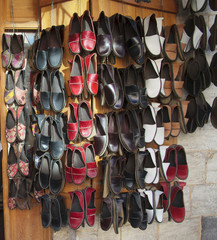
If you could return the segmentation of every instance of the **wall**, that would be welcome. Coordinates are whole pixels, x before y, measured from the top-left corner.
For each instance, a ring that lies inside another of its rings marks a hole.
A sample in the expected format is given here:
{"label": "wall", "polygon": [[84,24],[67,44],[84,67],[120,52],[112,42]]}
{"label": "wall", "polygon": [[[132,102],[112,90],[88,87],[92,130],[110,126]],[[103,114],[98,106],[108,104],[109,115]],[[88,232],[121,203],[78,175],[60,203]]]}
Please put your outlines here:
{"label": "wall", "polygon": [[[209,123],[202,128],[198,128],[195,133],[186,135],[181,133],[178,139],[178,143],[184,146],[186,151],[189,167],[189,174],[186,187],[184,189],[184,196],[186,211],[186,216],[184,222],[179,224],[172,222],[168,222],[167,217],[167,213],[165,213],[163,223],[159,224],[155,222],[149,226],[144,232],[139,229],[133,229],[129,223],[120,228],[120,232],[117,236],[113,231],[113,227],[107,232],[102,231],[100,227],[99,218],[97,217],[94,227],[91,228],[86,226],[75,231],[69,228],[71,227],[64,228],[59,232],[53,233],[53,240],[63,240],[86,239],[91,240],[112,239],[123,240],[138,239],[159,240],[172,239],[181,240],[185,239],[194,240],[202,239],[209,240],[216,239],[217,204],[217,163],[217,146],[216,148],[217,138],[216,129],[213,128],[209,119]],[[216,87],[212,84],[204,93],[206,99],[211,106],[213,99],[217,96],[216,91]],[[203,14],[207,24],[211,28],[215,14],[207,7]],[[184,16],[190,15],[188,12],[183,12],[180,7],[178,18],[178,22],[184,22]],[[207,56],[209,63],[213,54],[209,51],[207,51]]]}

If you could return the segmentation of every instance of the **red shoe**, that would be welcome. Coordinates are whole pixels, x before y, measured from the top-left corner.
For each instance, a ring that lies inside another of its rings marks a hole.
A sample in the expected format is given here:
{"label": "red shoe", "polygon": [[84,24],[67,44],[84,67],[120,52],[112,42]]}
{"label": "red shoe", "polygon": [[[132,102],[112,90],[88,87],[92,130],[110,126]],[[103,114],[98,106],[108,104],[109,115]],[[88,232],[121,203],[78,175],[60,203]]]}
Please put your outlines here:
{"label": "red shoe", "polygon": [[68,183],[72,183],[73,182],[72,175],[72,155],[75,148],[75,146],[69,144],[68,146],[67,144],[67,150],[65,158],[65,172],[66,180]]}
{"label": "red shoe", "polygon": [[73,57],[75,58],[71,61],[70,61],[72,64],[71,68],[70,79],[69,84],[71,93],[75,96],[79,96],[82,93],[84,85],[83,76],[83,60],[80,55],[77,54]]}
{"label": "red shoe", "polygon": [[177,171],[177,153],[175,148],[174,145],[172,145],[166,149],[166,153],[164,161],[164,163],[170,163],[169,167],[168,168],[166,173],[166,177],[168,182],[172,182],[175,179]]}
{"label": "red shoe", "polygon": [[183,187],[187,184],[184,182],[175,182],[173,188],[172,186],[171,195],[171,201],[169,209],[168,208],[169,217],[171,217],[175,222],[179,223],[183,221],[185,217],[185,208],[183,196]]}
{"label": "red shoe", "polygon": [[171,195],[170,197],[171,191],[171,183],[165,182],[160,182],[160,184],[162,187],[162,189],[164,193],[163,202],[164,211],[165,213],[168,209],[170,205],[170,199]]}
{"label": "red shoe", "polygon": [[183,146],[179,145],[178,144],[175,148],[177,153],[177,173],[176,175],[179,179],[184,180],[188,177],[188,166],[186,156],[185,150],[184,150]]}
{"label": "red shoe", "polygon": [[91,108],[89,102],[85,101],[81,101],[83,102],[80,102],[78,109],[79,128],[80,135],[84,138],[88,138],[91,135],[93,127],[93,120]]}
{"label": "red shoe", "polygon": [[83,147],[85,151],[85,157],[87,169],[87,176],[92,179],[93,177],[94,179],[97,175],[97,167],[95,159],[95,151],[93,145],[89,143],[85,143],[84,145],[83,143]]}
{"label": "red shoe", "polygon": [[87,224],[91,227],[94,225],[95,221],[96,208],[94,202],[95,198],[95,194],[96,190],[93,188],[88,187],[84,190],[84,194],[85,206],[86,206],[85,211],[86,220]]}
{"label": "red shoe", "polygon": [[82,184],[85,180],[86,176],[86,166],[85,153],[83,148],[81,147],[75,147],[72,154],[72,179],[75,184],[78,185]]}
{"label": "red shoe", "polygon": [[68,117],[67,128],[67,132],[68,138],[70,141],[74,141],[77,138],[78,134],[78,104],[76,103],[69,103]]}
{"label": "red shoe", "polygon": [[90,94],[95,95],[98,93],[98,82],[97,65],[97,55],[98,54],[94,53],[90,55],[89,55],[86,57],[85,58],[86,77],[87,83],[87,88]]}
{"label": "red shoe", "polygon": [[69,41],[68,39],[69,46],[69,50],[74,54],[79,54],[81,52],[80,35],[81,31],[80,20],[77,13],[74,13],[73,16],[70,21],[69,30]]}
{"label": "red shoe", "polygon": [[96,40],[94,28],[92,18],[90,15],[90,12],[87,10],[86,10],[81,17],[81,31],[80,40],[82,48],[87,51],[91,51],[95,48]]}
{"label": "red shoe", "polygon": [[78,190],[77,190],[73,192],[69,192],[69,193],[71,197],[71,201],[70,216],[70,224],[71,228],[75,230],[79,228],[83,222],[84,218],[84,197],[82,191]]}

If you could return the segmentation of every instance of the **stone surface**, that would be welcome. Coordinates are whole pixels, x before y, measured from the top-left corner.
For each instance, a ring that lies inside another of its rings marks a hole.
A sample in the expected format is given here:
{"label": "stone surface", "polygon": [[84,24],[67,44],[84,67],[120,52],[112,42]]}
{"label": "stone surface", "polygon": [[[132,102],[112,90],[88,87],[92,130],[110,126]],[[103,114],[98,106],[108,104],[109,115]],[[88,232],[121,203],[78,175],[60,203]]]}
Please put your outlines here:
{"label": "stone surface", "polygon": [[163,223],[159,224],[159,240],[175,239],[176,240],[196,240],[200,239],[200,234],[201,230],[200,223],[200,218],[198,217],[199,218],[194,218],[190,219],[178,224],[172,221],[168,223]]}
{"label": "stone surface", "polygon": [[212,152],[208,154],[206,169],[207,169],[206,176],[206,182],[209,183],[217,183],[217,166],[216,162],[217,164],[216,158],[217,160],[217,152]]}
{"label": "stone surface", "polygon": [[194,216],[213,216],[217,214],[217,200],[216,202],[217,196],[217,184],[212,184],[208,185],[202,185],[192,186],[191,189],[191,215]]}
{"label": "stone surface", "polygon": [[205,240],[212,240],[216,239],[217,233],[217,217],[202,217],[202,238],[200,239]]}

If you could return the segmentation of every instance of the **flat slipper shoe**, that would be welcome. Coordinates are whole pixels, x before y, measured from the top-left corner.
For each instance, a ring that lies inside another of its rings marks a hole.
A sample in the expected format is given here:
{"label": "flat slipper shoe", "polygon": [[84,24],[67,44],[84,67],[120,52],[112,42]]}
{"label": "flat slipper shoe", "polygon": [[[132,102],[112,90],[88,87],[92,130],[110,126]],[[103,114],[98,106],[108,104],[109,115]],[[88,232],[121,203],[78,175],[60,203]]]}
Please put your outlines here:
{"label": "flat slipper shoe", "polygon": [[180,107],[176,104],[175,104],[171,106],[172,113],[171,117],[172,116],[171,118],[172,122],[172,127],[171,136],[176,137],[179,135],[181,129],[180,122],[179,117],[180,119],[179,111],[180,113],[179,108]]}
{"label": "flat slipper shoe", "polygon": [[164,134],[165,138],[165,139],[169,139],[169,138],[171,134],[172,129],[171,116],[171,107],[168,105],[162,105],[163,117],[163,123],[162,123],[165,130]]}
{"label": "flat slipper shoe", "polygon": [[154,189],[154,193],[155,207],[155,218],[158,223],[161,223],[163,220],[163,214],[164,210],[163,203],[163,196],[164,192],[163,191],[155,190]]}
{"label": "flat slipper shoe", "polygon": [[[177,46],[178,57],[179,55],[180,60],[184,61],[185,60],[185,56],[184,51],[186,47],[187,43],[188,45],[189,38],[185,32],[184,34],[184,30],[185,24],[179,24],[174,26],[175,30]],[[185,38],[184,36],[185,34]]]}
{"label": "flat slipper shoe", "polygon": [[47,58],[48,52],[47,54],[48,48],[48,34],[46,30],[44,29],[42,32],[39,40],[37,49],[35,57],[35,64],[36,68],[40,71],[46,70],[47,68]]}
{"label": "flat slipper shoe", "polygon": [[144,171],[146,172],[145,179],[144,178],[145,183],[150,184],[154,182],[157,175],[157,168],[156,155],[154,149],[150,148],[147,148],[146,151],[147,153],[145,157],[144,164]]}
{"label": "flat slipper shoe", "polygon": [[19,108],[18,106],[17,113],[17,137],[19,141],[24,141],[26,136],[26,126],[25,111],[24,106],[20,106]]}
{"label": "flat slipper shoe", "polygon": [[195,13],[204,11],[207,5],[208,0],[191,0],[191,10]]}
{"label": "flat slipper shoe", "polygon": [[33,80],[32,95],[33,102],[36,106],[40,106],[41,102],[40,104],[40,86],[41,82],[42,74],[41,72],[37,72],[36,75],[35,73],[32,79]]}
{"label": "flat slipper shoe", "polygon": [[188,96],[186,100],[190,101],[189,102],[187,110],[186,117],[189,119],[186,126],[187,126],[187,131],[190,133],[194,133],[197,128],[196,115],[197,104],[196,103],[195,98],[189,97]]}
{"label": "flat slipper shoe", "polygon": [[16,70],[19,69],[23,68],[25,54],[24,56],[24,42],[23,35],[19,34],[13,34],[11,38],[10,46],[11,56],[11,67]]}
{"label": "flat slipper shoe", "polygon": [[62,63],[63,52],[61,39],[59,33],[59,32],[56,27],[57,26],[52,26],[49,32],[48,37],[49,35],[48,47],[48,51],[47,60],[48,66],[52,69],[56,69],[60,67]]}
{"label": "flat slipper shoe", "polygon": [[16,112],[13,108],[9,108],[7,113],[6,122],[6,127],[5,131],[6,139],[8,143],[12,143],[16,140],[17,134],[17,124],[16,126],[17,120],[17,116]]}
{"label": "flat slipper shoe", "polygon": [[113,220],[113,209],[112,198],[108,196],[109,197],[103,198],[102,207],[102,209],[100,215],[100,226],[103,231],[108,231],[110,228],[112,224]]}
{"label": "flat slipper shoe", "polygon": [[41,161],[40,165],[39,172],[39,181],[41,188],[45,189],[49,187],[50,172],[51,166],[51,160],[50,155],[48,152],[44,154],[39,158],[41,158],[40,163]]}
{"label": "flat slipper shoe", "polygon": [[87,172],[87,177],[89,177],[91,179],[95,178],[97,175],[97,167],[95,157],[95,151],[93,145],[89,143],[84,143],[86,144],[82,144],[84,145],[82,146],[85,152],[85,156]]}
{"label": "flat slipper shoe", "polygon": [[178,103],[177,103],[179,107],[179,118],[182,131],[182,132],[186,134],[187,132],[187,124],[189,119],[187,117],[187,112],[189,101],[180,101],[182,100],[178,101]]}
{"label": "flat slipper shoe", "polygon": [[48,151],[49,147],[50,147],[51,133],[51,127],[52,121],[51,116],[46,116],[43,120],[41,127],[41,131],[39,137],[39,149],[44,152]]}
{"label": "flat slipper shoe", "polygon": [[27,182],[26,178],[19,178],[17,184],[17,188],[16,197],[15,195],[17,207],[21,210],[25,210],[28,206],[28,197],[27,186]]}
{"label": "flat slipper shoe", "polygon": [[65,107],[66,103],[65,94],[64,79],[62,73],[57,70],[57,71],[51,73],[50,83],[51,89],[50,100],[50,104],[52,108],[55,112],[61,112],[64,107]]}
{"label": "flat slipper shoe", "polygon": [[37,202],[41,202],[41,198],[45,193],[44,189],[40,186],[39,179],[39,172],[37,172],[34,177],[34,196]]}
{"label": "flat slipper shoe", "polygon": [[199,25],[200,29],[203,33],[200,44],[200,48],[203,50],[206,50],[207,42],[208,38],[207,40],[207,28],[205,20],[203,15],[201,15],[199,16],[199,20],[200,24]]}
{"label": "flat slipper shoe", "polygon": [[157,128],[156,133],[154,137],[154,140],[155,142],[158,146],[163,145],[165,137],[164,133],[165,131],[163,124],[163,112],[162,108],[158,107],[156,109],[155,107],[156,119],[156,124]]}
{"label": "flat slipper shoe", "polygon": [[197,103],[196,116],[196,120],[197,124],[199,127],[203,127],[206,121],[207,114],[206,116],[207,110],[207,106],[203,93],[202,93],[196,97],[195,96],[196,105]]}
{"label": "flat slipper shoe", "polygon": [[217,33],[217,16],[216,16],[213,24],[211,28],[210,27],[210,32],[211,34],[208,41],[209,42],[210,50],[213,51],[216,49],[217,38],[216,34],[217,36],[216,31]]}
{"label": "flat slipper shoe", "polygon": [[50,226],[51,222],[51,199],[50,195],[46,194],[44,194],[41,198],[41,221],[43,228],[48,228]]}
{"label": "flat slipper shoe", "polygon": [[55,231],[59,231],[61,229],[62,223],[60,208],[59,201],[55,198],[51,198],[51,222],[50,227]]}
{"label": "flat slipper shoe", "polygon": [[83,60],[80,55],[76,54],[71,62],[71,70],[69,83],[70,89],[72,96],[77,96],[81,95],[82,92],[84,87],[84,83],[83,68]]}
{"label": "flat slipper shoe", "polygon": [[85,209],[85,216],[87,224],[91,227],[94,225],[95,221],[96,212],[95,201],[96,190],[95,189],[90,187],[86,187],[83,192],[84,196],[85,204],[86,208]]}
{"label": "flat slipper shoe", "polygon": [[174,76],[173,78],[173,73],[172,64],[166,61],[163,61],[161,65],[160,74],[161,84],[161,88],[160,95],[162,98],[166,97],[166,98],[170,96],[172,92],[172,83]]}
{"label": "flat slipper shoe", "polygon": [[139,88],[139,104],[141,108],[145,108],[147,105],[147,96],[145,83],[144,78],[144,68],[137,68],[137,84]]}
{"label": "flat slipper shoe", "polygon": [[118,110],[122,108],[124,103],[124,93],[122,81],[122,78],[121,78],[119,69],[115,68],[114,69],[114,79],[115,85],[117,89],[118,93],[118,99],[114,106],[111,107],[115,110]]}
{"label": "flat slipper shoe", "polygon": [[14,143],[10,145],[10,148],[8,156],[7,171],[8,176],[9,178],[13,178],[17,175],[18,171],[17,154],[16,156],[17,152],[17,145],[18,144]]}
{"label": "flat slipper shoe", "polygon": [[69,40],[68,38],[69,49],[72,54],[79,54],[81,51],[80,34],[81,32],[80,19],[77,13],[74,13],[70,21],[69,30]]}
{"label": "flat slipper shoe", "polygon": [[15,209],[17,205],[16,202],[16,198],[15,198],[17,190],[16,185],[16,184],[13,178],[11,179],[9,179],[9,187],[8,202],[8,208],[11,210]]}
{"label": "flat slipper shoe", "polygon": [[48,71],[44,71],[41,75],[40,90],[40,99],[41,105],[44,110],[48,110],[49,111],[51,107],[50,106],[50,99],[51,91],[50,80],[50,76]]}
{"label": "flat slipper shoe", "polygon": [[2,54],[1,52],[2,60],[2,65],[5,69],[9,68],[10,64],[11,64],[11,60],[12,56],[11,55],[10,48],[11,36],[13,35],[3,33],[2,38]]}
{"label": "flat slipper shoe", "polygon": [[19,105],[24,105],[26,102],[26,96],[27,90],[25,86],[25,70],[17,70],[15,73],[14,77],[15,81],[15,91],[14,89],[15,94],[14,94],[16,102]]}
{"label": "flat slipper shoe", "polygon": [[[123,183],[124,187],[128,190],[132,190],[135,189],[136,185],[135,172],[135,166],[137,159],[137,154],[132,153],[128,153],[126,162],[124,166],[123,174],[124,178]],[[113,181],[113,185],[115,185],[114,183],[115,177],[114,177]],[[120,189],[114,194],[118,194],[118,193]],[[121,184],[118,184],[120,188],[121,188]],[[113,192],[115,192],[114,190]]]}
{"label": "flat slipper shoe", "polygon": [[78,133],[78,127],[79,129],[78,122],[78,104],[76,103],[69,103],[69,107],[67,121],[67,135],[69,140],[71,141],[75,141],[77,139]]}
{"label": "flat slipper shoe", "polygon": [[6,74],[6,83],[4,93],[4,99],[5,103],[9,105],[12,104],[13,104],[14,100],[14,91],[15,85],[14,78],[12,70],[8,70]]}
{"label": "flat slipper shoe", "polygon": [[176,63],[172,63],[173,74],[172,85],[172,89],[174,94],[177,98],[181,98],[182,96],[182,89],[184,84],[183,77],[183,70],[184,66],[183,63],[182,63],[174,62]]}
{"label": "flat slipper shoe", "polygon": [[60,195],[57,195],[56,198],[58,201],[60,206],[61,220],[61,226],[63,227],[67,226],[68,222],[68,209],[66,207],[64,197]]}
{"label": "flat slipper shoe", "polygon": [[118,227],[124,226],[123,225],[124,218],[123,213],[124,215],[123,210],[123,200],[121,199],[117,196],[116,195],[113,199],[113,223],[114,231],[117,235],[118,233]]}
{"label": "flat slipper shoe", "polygon": [[[29,175],[29,161],[25,154],[24,145],[21,143],[20,142],[21,147],[18,147],[18,154],[17,158],[18,160],[17,159],[18,163],[18,169],[20,174],[25,177]],[[21,148],[21,152],[19,149],[19,148]]]}
{"label": "flat slipper shoe", "polygon": [[147,214],[148,222],[148,224],[154,223],[153,222],[155,218],[155,207],[154,202],[155,204],[154,197],[154,192],[151,190],[145,190],[144,192],[143,190],[143,195],[145,198],[145,210]]}

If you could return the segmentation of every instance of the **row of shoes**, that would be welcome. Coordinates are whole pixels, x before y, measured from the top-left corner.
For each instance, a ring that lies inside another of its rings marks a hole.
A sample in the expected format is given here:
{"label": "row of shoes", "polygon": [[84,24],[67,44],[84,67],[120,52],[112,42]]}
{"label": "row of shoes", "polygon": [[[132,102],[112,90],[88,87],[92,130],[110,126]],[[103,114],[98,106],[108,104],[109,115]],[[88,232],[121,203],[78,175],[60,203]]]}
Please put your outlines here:
{"label": "row of shoes", "polygon": [[209,4],[210,8],[214,11],[217,11],[217,4],[215,0],[182,0],[182,5],[184,9],[186,9],[190,8],[191,10],[191,11],[195,12],[195,13],[204,11],[208,4]]}
{"label": "row of shoes", "polygon": [[65,201],[64,197],[60,195],[54,196],[52,196],[48,194],[44,194],[40,199],[41,203],[41,222],[43,227],[46,228],[51,227],[54,231],[58,231],[63,227],[67,226],[68,220],[68,213],[66,208]]}
{"label": "row of shoes", "polygon": [[[118,233],[118,229],[128,222],[130,223],[133,228],[139,228],[144,231],[147,227],[147,220],[146,205],[145,198],[141,196],[138,192],[134,192],[128,193],[129,192],[124,192],[114,197],[108,196],[105,198],[103,198],[102,206],[100,216],[100,225],[102,230],[107,231],[109,230],[112,224],[113,224],[114,230],[117,235]],[[156,196],[158,191],[159,190],[156,190]]]}
{"label": "row of shoes", "polygon": [[98,93],[98,84],[97,63],[97,57],[96,53],[92,53],[84,58],[77,54],[74,57],[72,61],[70,61],[71,65],[70,78],[69,82],[69,86],[72,96],[80,96],[84,92],[83,96],[84,95],[87,99],[88,94],[95,95]]}
{"label": "row of shoes", "polygon": [[45,189],[49,188],[50,192],[55,195],[62,191],[63,188],[65,184],[65,180],[64,171],[62,164],[62,161],[59,159],[52,159],[49,153],[47,152],[40,156],[39,163],[40,161],[39,170],[39,182],[41,189]]}
{"label": "row of shoes", "polygon": [[97,166],[95,158],[95,153],[93,145],[87,142],[80,146],[73,145],[71,144],[67,145],[67,150],[65,158],[65,174],[66,180],[68,183],[72,183],[72,182],[77,185],[78,185],[82,184],[88,176],[91,180],[97,176]]}
{"label": "row of shoes", "polygon": [[48,31],[45,29],[42,30],[40,38],[34,42],[35,43],[31,46],[29,58],[31,68],[34,70],[43,71],[49,69],[59,69],[62,63],[63,53],[63,48],[62,46],[64,38],[64,25],[59,25],[61,26],[52,26]]}
{"label": "row of shoes", "polygon": [[67,97],[67,95],[65,87],[65,83],[63,75],[59,70],[57,70],[50,72],[46,70],[45,71],[37,72],[33,75],[32,80],[32,97],[34,105],[39,106],[40,106],[45,110],[46,110],[50,111],[51,109],[55,112],[61,112],[66,105]]}
{"label": "row of shoes", "polygon": [[9,186],[8,205],[9,209],[12,210],[16,208],[18,208],[21,210],[30,209],[29,195],[31,187],[31,180],[23,177],[18,177],[16,178],[9,179]]}
{"label": "row of shoes", "polygon": [[14,35],[4,33],[2,36],[2,66],[6,69],[11,69],[11,68],[15,70],[21,69],[24,67],[25,63],[24,44],[23,34],[12,34]]}
{"label": "row of shoes", "polygon": [[86,219],[86,223],[91,227],[94,225],[95,221],[96,210],[95,203],[95,195],[96,191],[94,188],[88,187],[83,190],[77,190],[73,192],[69,192],[69,193],[71,197],[71,203],[69,215],[69,223],[71,228],[75,230],[79,228],[82,224],[84,227],[84,222]]}
{"label": "row of shoes", "polygon": [[8,70],[6,73],[6,82],[4,92],[4,98],[5,104],[10,105],[14,103],[15,103],[18,105],[25,105],[26,101],[26,97],[27,89],[25,85],[25,70],[16,70],[14,73],[13,70]]}

